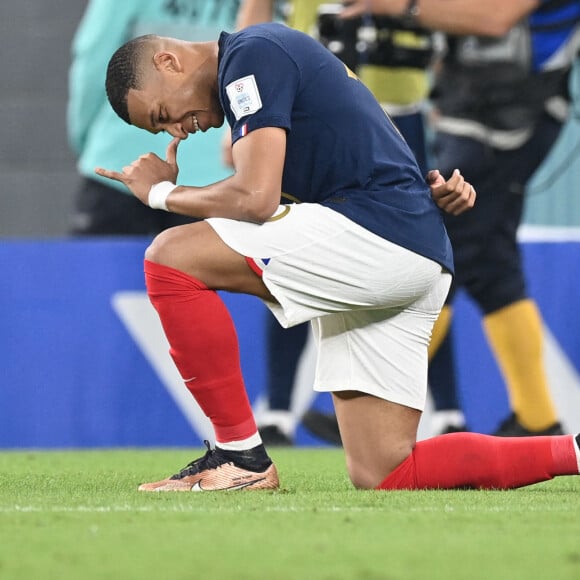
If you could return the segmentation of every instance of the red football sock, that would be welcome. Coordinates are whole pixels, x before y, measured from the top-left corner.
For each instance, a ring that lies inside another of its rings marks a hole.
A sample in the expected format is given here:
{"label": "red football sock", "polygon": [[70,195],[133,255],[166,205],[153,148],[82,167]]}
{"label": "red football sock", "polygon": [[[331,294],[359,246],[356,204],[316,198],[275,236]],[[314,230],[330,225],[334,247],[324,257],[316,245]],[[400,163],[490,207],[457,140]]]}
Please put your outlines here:
{"label": "red football sock", "polygon": [[241,371],[237,336],[233,322],[225,305],[217,293],[198,280],[178,270],[145,260],[145,273],[148,295],[159,316],[170,346],[170,353],[187,387],[212,423],[218,442],[225,443],[245,439],[258,432],[250,403],[245,388]]}
{"label": "red football sock", "polygon": [[578,475],[579,470],[573,436],[499,437],[470,433],[454,433],[431,438],[417,443],[412,452],[376,489],[395,490],[470,488],[483,489],[504,489],[515,488],[551,479],[560,475]]}

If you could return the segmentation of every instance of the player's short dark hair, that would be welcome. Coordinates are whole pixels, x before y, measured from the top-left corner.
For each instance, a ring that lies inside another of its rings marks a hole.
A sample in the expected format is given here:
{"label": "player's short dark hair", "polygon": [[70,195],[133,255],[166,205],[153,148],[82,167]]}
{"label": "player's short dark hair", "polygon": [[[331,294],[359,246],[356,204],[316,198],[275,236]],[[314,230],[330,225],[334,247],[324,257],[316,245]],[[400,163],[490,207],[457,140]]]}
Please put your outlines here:
{"label": "player's short dark hair", "polygon": [[143,35],[129,41],[116,50],[110,60],[107,68],[106,85],[106,94],[113,109],[125,122],[130,123],[127,101],[127,96],[130,89],[138,89],[142,87],[144,55],[156,35]]}

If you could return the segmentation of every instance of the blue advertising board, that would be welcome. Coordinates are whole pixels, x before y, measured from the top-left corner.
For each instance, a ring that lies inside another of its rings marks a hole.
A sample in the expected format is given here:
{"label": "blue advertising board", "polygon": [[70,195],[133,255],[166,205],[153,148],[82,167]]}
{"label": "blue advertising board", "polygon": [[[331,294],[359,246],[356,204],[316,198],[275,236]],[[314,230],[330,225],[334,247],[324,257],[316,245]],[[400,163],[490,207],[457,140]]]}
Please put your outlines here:
{"label": "blue advertising board", "polygon": [[[0,241],[0,261],[3,273],[0,283],[0,448],[63,448],[141,446],[199,446],[204,438],[211,438],[211,429],[180,380],[168,354],[166,341],[144,291],[143,254],[150,240],[141,238],[104,238],[80,240]],[[522,244],[530,288],[542,311],[548,335],[546,349],[550,381],[556,402],[567,429],[580,431],[580,311],[577,303],[580,242],[544,242]],[[508,411],[505,389],[481,330],[479,313],[463,295],[458,301],[454,327],[456,333],[458,373],[464,409],[472,429],[489,433]],[[260,301],[252,297],[222,293],[238,330],[243,371],[249,395],[257,410],[261,406],[265,384],[265,317],[270,315]],[[328,395],[306,395],[306,399],[325,409],[329,405]],[[318,443],[299,428],[296,442],[305,445]]]}

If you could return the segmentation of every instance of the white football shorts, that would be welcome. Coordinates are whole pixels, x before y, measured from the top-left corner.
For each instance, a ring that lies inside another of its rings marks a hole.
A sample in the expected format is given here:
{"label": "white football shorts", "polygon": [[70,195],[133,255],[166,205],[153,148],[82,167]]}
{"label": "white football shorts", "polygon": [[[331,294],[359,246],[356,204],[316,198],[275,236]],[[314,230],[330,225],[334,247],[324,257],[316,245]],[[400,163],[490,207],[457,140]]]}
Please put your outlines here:
{"label": "white football shorts", "polygon": [[265,302],[282,326],[286,328],[307,321],[311,321],[318,348],[314,390],[325,392],[356,390],[420,410],[424,408],[427,389],[427,350],[433,325],[443,305],[451,283],[451,275],[435,262],[377,236],[344,216],[322,205],[304,203],[280,206],[269,222],[258,224],[222,218],[210,218],[206,220],[229,247],[247,258],[250,264],[262,277],[265,284],[279,303]]}

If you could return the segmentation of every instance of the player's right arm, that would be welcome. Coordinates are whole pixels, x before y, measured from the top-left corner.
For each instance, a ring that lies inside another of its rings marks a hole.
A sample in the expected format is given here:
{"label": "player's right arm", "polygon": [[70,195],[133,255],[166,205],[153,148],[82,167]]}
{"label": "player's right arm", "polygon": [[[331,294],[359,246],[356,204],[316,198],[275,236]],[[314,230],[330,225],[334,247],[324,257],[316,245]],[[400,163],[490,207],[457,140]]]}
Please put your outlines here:
{"label": "player's right arm", "polygon": [[286,151],[286,130],[276,127],[266,127],[252,131],[234,143],[232,150],[235,171],[232,176],[222,181],[203,187],[194,188],[180,187],[172,192],[167,201],[168,208],[177,213],[199,217],[221,217],[257,223],[262,223],[272,216],[280,202],[283,170]]}
{"label": "player's right arm", "polygon": [[[175,186],[164,201],[167,208],[171,212],[198,218],[221,217],[257,223],[262,223],[272,216],[280,202],[282,178],[286,149],[286,130],[276,127],[265,127],[256,130],[237,140],[232,149],[236,173],[224,180],[203,187]],[[100,175],[124,183],[144,204],[149,205],[149,194],[153,185],[166,181],[174,183],[178,172],[176,159],[179,139],[174,139],[168,146],[165,161],[151,153],[142,156],[120,172],[97,168],[96,172]]]}

